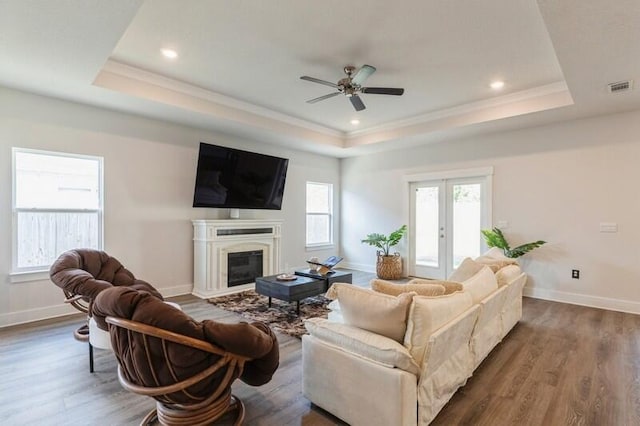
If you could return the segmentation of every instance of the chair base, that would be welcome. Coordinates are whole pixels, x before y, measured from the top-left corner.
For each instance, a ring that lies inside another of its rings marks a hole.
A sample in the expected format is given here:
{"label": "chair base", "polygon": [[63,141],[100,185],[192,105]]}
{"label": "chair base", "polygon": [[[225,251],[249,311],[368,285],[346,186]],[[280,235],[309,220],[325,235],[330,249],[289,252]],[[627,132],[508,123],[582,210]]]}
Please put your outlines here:
{"label": "chair base", "polygon": [[234,395],[229,394],[229,398],[223,398],[216,401],[211,405],[192,410],[187,406],[181,406],[184,408],[174,408],[157,401],[156,408],[147,414],[141,421],[140,426],[152,425],[157,421],[164,426],[201,426],[210,425],[228,413],[236,412],[233,421],[233,426],[240,426],[244,420],[245,414],[245,408],[243,402]]}
{"label": "chair base", "polygon": [[74,338],[79,341],[86,342],[90,341],[89,340],[89,326],[88,324],[84,324],[74,331]]}

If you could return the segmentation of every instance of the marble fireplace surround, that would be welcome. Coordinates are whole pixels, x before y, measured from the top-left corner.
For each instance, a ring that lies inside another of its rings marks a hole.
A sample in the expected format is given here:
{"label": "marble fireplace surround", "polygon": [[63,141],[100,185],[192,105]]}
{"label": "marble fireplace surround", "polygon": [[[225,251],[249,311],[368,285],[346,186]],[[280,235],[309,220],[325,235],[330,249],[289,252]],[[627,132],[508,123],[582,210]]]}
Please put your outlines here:
{"label": "marble fireplace surround", "polygon": [[228,287],[228,254],[232,253],[262,250],[263,254],[263,272],[265,276],[275,274],[279,269],[281,254],[281,229],[282,221],[274,220],[250,220],[230,219],[228,220],[193,220],[194,238],[194,286],[192,294],[201,298],[209,298],[238,292],[255,288],[255,283],[246,284]]}

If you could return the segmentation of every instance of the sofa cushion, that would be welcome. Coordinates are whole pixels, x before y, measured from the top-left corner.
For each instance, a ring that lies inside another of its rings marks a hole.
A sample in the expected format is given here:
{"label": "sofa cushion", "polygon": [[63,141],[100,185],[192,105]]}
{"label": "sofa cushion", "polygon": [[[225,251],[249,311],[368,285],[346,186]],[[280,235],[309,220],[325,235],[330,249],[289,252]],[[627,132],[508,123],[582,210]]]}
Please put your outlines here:
{"label": "sofa cushion", "polygon": [[485,265],[470,258],[465,258],[459,266],[447,279],[449,281],[462,282],[473,276],[481,270]]}
{"label": "sofa cushion", "polygon": [[327,306],[328,309],[332,311],[340,311],[340,305],[338,300],[332,300]]}
{"label": "sofa cushion", "polygon": [[498,288],[498,286],[495,275],[489,266],[483,266],[483,268],[473,276],[462,282],[464,289],[470,293],[474,303],[479,303]]}
{"label": "sofa cushion", "polygon": [[394,297],[349,284],[335,283],[332,287],[336,294],[345,323],[388,337],[401,343],[406,330],[407,311],[415,293],[404,293]]}
{"label": "sofa cushion", "polygon": [[501,287],[506,285],[510,283],[517,278],[523,273],[521,269],[518,265],[512,264],[514,265],[509,265],[501,269],[495,273],[496,278],[498,286]]}
{"label": "sofa cushion", "polygon": [[494,273],[498,272],[501,269],[507,266],[512,265],[516,265],[519,263],[514,259],[505,258],[503,259],[496,259],[496,258],[480,256],[480,257],[476,258],[475,261],[484,265],[489,266]]}
{"label": "sofa cushion", "polygon": [[414,296],[410,309],[407,324],[407,330],[404,339],[404,345],[419,364],[423,361],[424,353],[430,337],[433,333],[466,310],[473,306],[472,296],[469,292],[463,291],[447,295],[435,297],[421,296]]}
{"label": "sofa cushion", "polygon": [[[422,279],[417,278],[409,281],[408,284],[435,284],[443,286],[445,290],[444,295],[453,293],[457,291],[462,291],[463,287],[460,282],[440,280],[436,280]],[[417,293],[420,295],[426,295],[424,294]]]}
{"label": "sofa cushion", "polygon": [[395,296],[409,292],[414,292],[419,295],[428,296],[439,296],[445,294],[445,286],[435,283],[429,283],[426,281],[418,283],[397,284],[385,280],[377,279],[373,279],[370,283],[372,290],[382,293]]}
{"label": "sofa cushion", "polygon": [[330,322],[322,318],[313,318],[305,321],[305,327],[311,335],[342,350],[350,352],[392,368],[399,368],[405,371],[418,375],[420,374],[420,369],[406,348],[394,340],[385,337],[359,328],[344,324]]}

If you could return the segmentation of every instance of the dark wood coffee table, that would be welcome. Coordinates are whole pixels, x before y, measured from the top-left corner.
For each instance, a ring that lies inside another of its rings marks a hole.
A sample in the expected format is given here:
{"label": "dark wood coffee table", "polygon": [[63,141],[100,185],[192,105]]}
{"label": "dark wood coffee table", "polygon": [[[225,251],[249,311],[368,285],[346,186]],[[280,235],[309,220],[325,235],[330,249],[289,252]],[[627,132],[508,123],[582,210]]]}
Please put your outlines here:
{"label": "dark wood coffee table", "polygon": [[334,270],[331,272],[324,275],[312,270],[308,269],[295,270],[295,275],[317,279],[325,281],[325,292],[334,282],[347,283],[352,283],[352,274],[353,273],[339,270]]}
{"label": "dark wood coffee table", "polygon": [[296,311],[299,316],[300,310],[300,301],[306,298],[324,293],[326,290],[324,280],[309,277],[297,276],[295,280],[287,281],[282,281],[277,279],[278,275],[259,277],[255,279],[255,291],[259,294],[269,297],[269,308],[272,303],[272,298],[274,298],[288,302],[296,301]]}

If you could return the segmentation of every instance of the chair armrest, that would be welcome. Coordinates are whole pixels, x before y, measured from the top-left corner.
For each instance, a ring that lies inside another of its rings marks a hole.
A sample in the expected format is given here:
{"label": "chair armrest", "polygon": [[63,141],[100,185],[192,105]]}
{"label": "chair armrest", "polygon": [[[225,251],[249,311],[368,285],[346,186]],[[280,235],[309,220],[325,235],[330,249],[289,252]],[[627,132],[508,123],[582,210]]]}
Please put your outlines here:
{"label": "chair armrest", "polygon": [[305,321],[305,325],[310,334],[325,343],[338,349],[391,368],[398,368],[416,375],[420,375],[420,369],[418,365],[404,346],[389,338],[350,325],[332,322],[322,318],[313,318]]}

